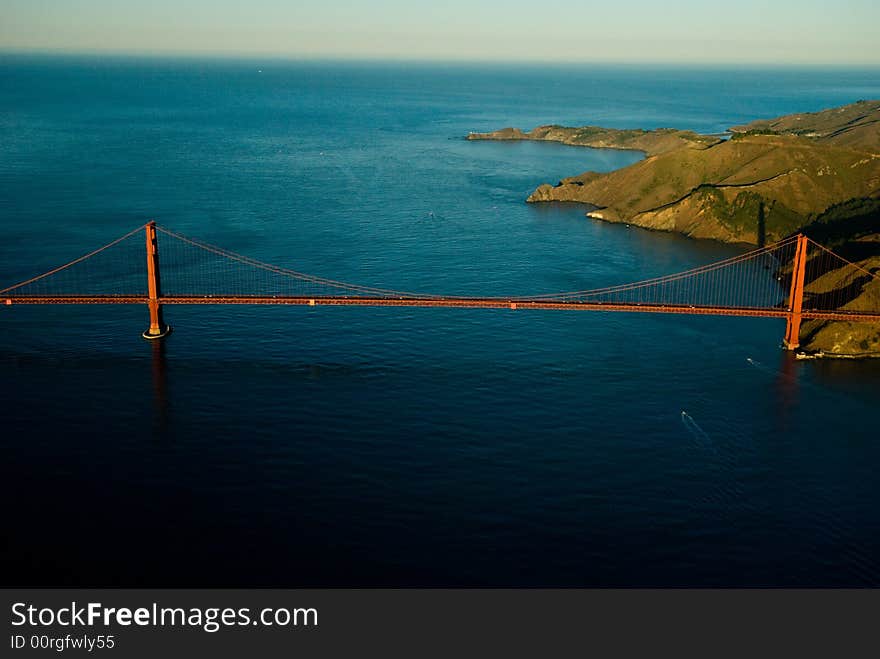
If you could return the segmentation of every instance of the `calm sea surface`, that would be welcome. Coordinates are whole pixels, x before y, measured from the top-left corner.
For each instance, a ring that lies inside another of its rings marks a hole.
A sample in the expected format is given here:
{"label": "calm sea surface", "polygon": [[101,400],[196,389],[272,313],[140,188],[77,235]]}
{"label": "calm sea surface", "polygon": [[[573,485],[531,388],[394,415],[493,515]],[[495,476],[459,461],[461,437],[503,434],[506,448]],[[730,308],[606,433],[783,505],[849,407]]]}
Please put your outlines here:
{"label": "calm sea surface", "polygon": [[[170,308],[165,317],[176,329],[161,352],[139,337],[148,322],[145,308],[0,307],[0,493],[3,509],[0,579],[4,585],[273,586],[534,586],[880,586],[879,363],[793,362],[779,348],[784,323],[778,320],[524,311],[339,308]],[[86,253],[152,218],[177,231],[262,259],[326,277],[397,289],[466,294],[531,294],[614,284],[669,273],[735,254],[744,249],[589,221],[578,206],[528,206],[523,200],[535,186],[590,169],[604,172],[638,161],[640,154],[529,143],[468,143],[467,132],[548,123],[648,128],[670,126],[713,132],[748,120],[880,97],[880,72],[688,70],[574,67],[544,68],[419,65],[30,58],[4,55],[0,67],[0,288]]]}

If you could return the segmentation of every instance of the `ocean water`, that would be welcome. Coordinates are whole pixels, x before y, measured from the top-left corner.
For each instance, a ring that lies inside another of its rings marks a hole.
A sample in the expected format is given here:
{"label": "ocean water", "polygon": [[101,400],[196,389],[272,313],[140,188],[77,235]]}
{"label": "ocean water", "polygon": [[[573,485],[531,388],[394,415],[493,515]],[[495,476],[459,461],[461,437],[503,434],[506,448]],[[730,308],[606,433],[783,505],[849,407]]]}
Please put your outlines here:
{"label": "ocean water", "polygon": [[[795,362],[778,347],[785,325],[779,320],[507,310],[177,307],[165,310],[175,333],[161,346],[144,342],[145,308],[0,307],[2,582],[17,586],[880,586],[880,444],[877,432],[880,362]],[[880,71],[477,66],[26,57],[6,55],[0,62],[0,288],[72,259],[153,218],[167,227],[250,256],[325,277],[396,289],[465,294],[531,294],[623,283],[707,263],[746,249],[587,220],[576,205],[529,206],[523,200],[536,185],[588,170],[608,171],[637,161],[641,154],[543,144],[466,142],[467,132],[549,123],[653,128],[667,125],[712,133],[748,120],[880,97]]]}

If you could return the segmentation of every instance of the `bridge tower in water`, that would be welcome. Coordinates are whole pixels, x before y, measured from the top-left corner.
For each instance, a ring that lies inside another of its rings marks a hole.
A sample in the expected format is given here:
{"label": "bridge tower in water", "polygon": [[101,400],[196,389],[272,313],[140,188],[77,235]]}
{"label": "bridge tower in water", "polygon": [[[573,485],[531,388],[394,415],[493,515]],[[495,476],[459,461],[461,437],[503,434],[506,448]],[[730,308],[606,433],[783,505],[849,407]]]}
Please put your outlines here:
{"label": "bridge tower in water", "polygon": [[[146,340],[161,340],[172,331],[162,318],[164,305],[268,305],[409,307],[608,311],[777,318],[786,321],[784,348],[798,350],[802,320],[880,323],[880,269],[871,258],[853,263],[803,235],[792,235],[770,245],[677,273],[607,287],[525,296],[470,296],[414,293],[332,280],[267,263],[183,236],[150,221],[97,249],[60,266],[0,290],[0,303],[5,308],[20,304],[148,304],[149,326],[142,334]],[[163,234],[165,283],[171,295],[161,289],[158,234]],[[143,289],[143,276],[140,231],[145,230],[147,290]],[[805,296],[807,260],[810,264],[810,294]],[[126,246],[107,252],[123,242]]]}
{"label": "bridge tower in water", "polygon": [[148,293],[148,303],[150,318],[150,327],[143,332],[143,337],[150,340],[162,339],[171,332],[171,327],[164,323],[161,304],[159,300],[161,293],[157,233],[155,222],[151,221],[145,226],[146,238]]}

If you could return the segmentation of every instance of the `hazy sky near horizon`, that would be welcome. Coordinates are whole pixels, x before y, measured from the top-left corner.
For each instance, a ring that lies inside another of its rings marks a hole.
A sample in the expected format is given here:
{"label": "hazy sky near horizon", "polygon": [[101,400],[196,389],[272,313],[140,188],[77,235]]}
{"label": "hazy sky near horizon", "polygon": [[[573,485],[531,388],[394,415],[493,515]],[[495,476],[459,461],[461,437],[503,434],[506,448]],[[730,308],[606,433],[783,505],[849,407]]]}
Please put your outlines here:
{"label": "hazy sky near horizon", "polygon": [[601,2],[581,0],[249,0],[0,0],[0,51],[112,52],[142,54],[200,54],[333,58],[523,61],[572,61],[779,64],[880,65],[880,50],[877,39],[880,11],[879,0],[842,0],[836,3],[813,0],[739,0],[722,4],[689,0],[608,0]]}

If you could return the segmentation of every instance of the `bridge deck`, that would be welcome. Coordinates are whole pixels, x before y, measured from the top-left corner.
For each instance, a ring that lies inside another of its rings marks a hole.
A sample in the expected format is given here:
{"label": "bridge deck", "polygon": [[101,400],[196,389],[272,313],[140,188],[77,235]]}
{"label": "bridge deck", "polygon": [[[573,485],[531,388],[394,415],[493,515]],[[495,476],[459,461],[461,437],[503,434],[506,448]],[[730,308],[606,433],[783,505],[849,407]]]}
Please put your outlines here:
{"label": "bridge deck", "polygon": [[[614,303],[503,298],[458,297],[438,298],[401,297],[395,298],[358,296],[344,297],[230,296],[164,296],[159,299],[160,304],[175,305],[276,305],[331,306],[408,307],[567,310],[627,312],[786,318],[790,313],[787,309],[626,303]],[[9,296],[1,299],[6,306],[21,304],[83,304],[88,305],[111,304],[148,304],[147,296]],[[880,313],[841,310],[827,311],[804,309],[801,314],[803,318],[846,321],[880,321]]]}

